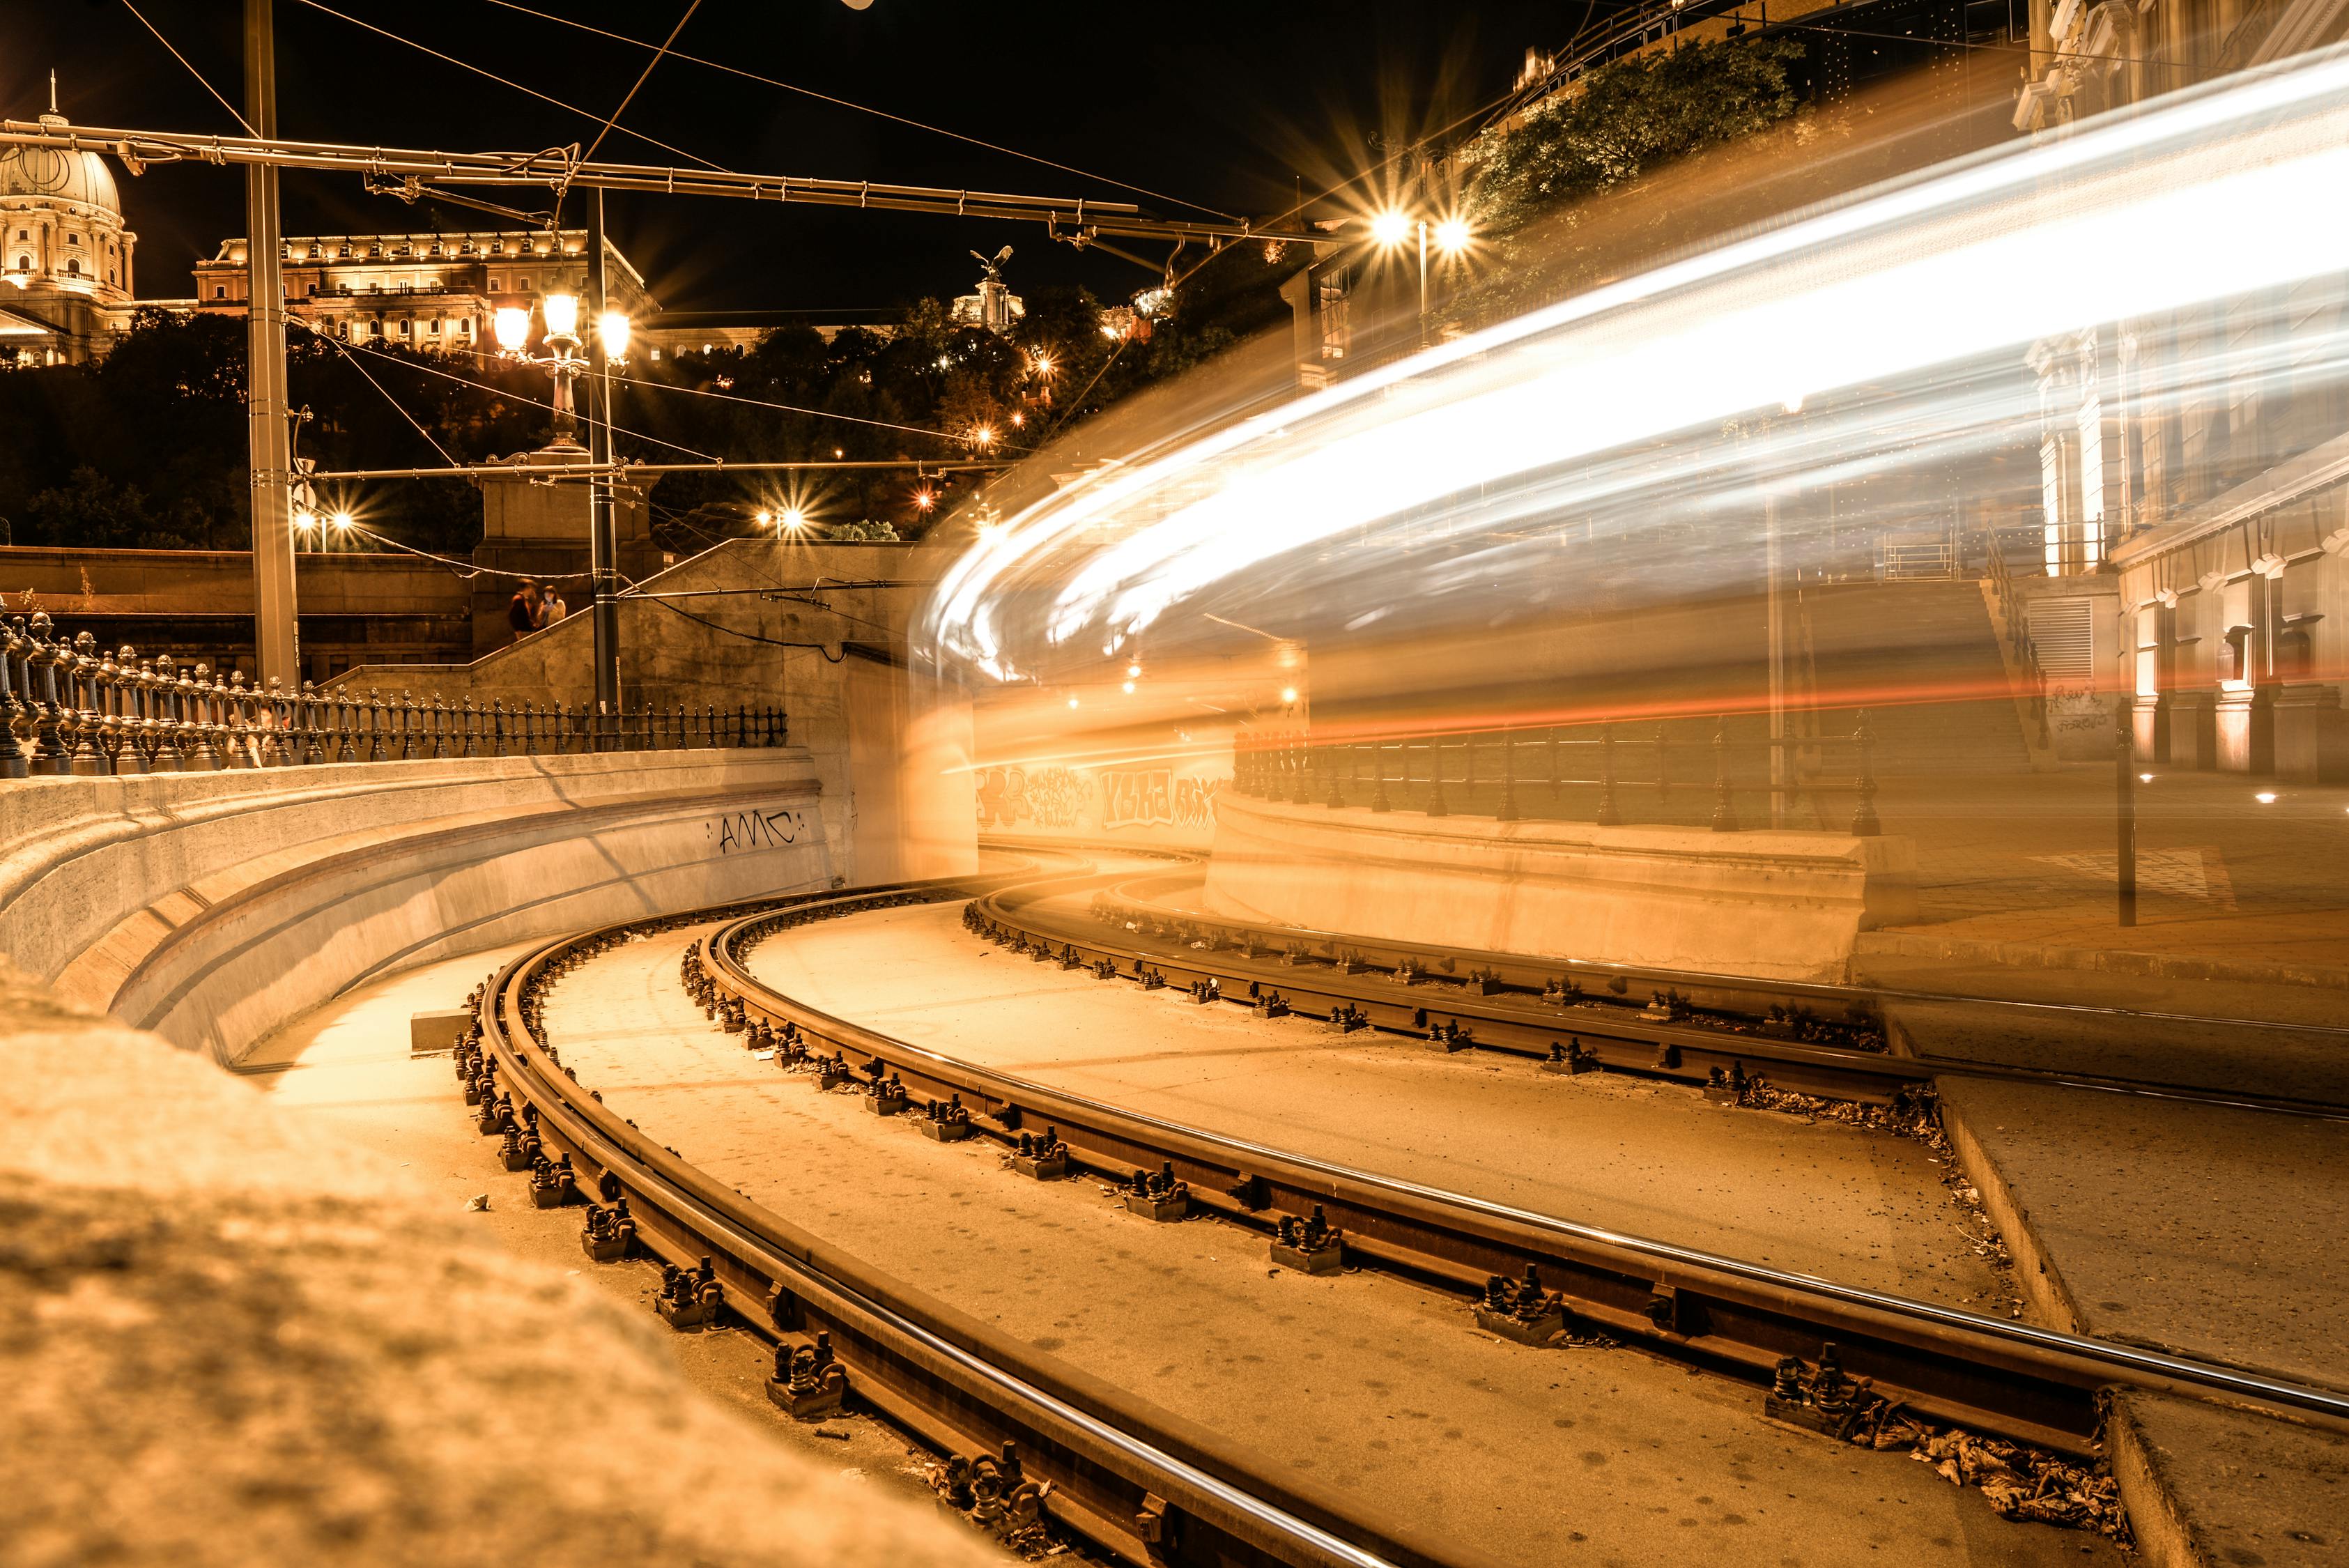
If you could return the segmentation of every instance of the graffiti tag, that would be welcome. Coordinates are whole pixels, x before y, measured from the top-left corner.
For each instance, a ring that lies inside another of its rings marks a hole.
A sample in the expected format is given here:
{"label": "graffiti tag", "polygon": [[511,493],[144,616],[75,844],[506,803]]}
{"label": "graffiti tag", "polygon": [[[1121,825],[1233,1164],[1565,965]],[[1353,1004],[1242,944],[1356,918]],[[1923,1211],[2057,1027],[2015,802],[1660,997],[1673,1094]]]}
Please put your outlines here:
{"label": "graffiti tag", "polygon": [[794,843],[804,826],[804,818],[795,811],[784,809],[769,812],[751,810],[740,811],[705,822],[705,838],[714,839],[720,853],[730,853],[733,850],[787,846]]}
{"label": "graffiti tag", "polygon": [[976,774],[978,822],[981,827],[1011,826],[1024,823],[1045,828],[1071,828],[1080,825],[1087,794],[1085,784],[1071,769],[1057,766],[1029,770],[1015,766],[984,768]]}
{"label": "graffiti tag", "polygon": [[1101,822],[1104,829],[1158,826],[1202,827],[1213,826],[1214,800],[1225,782],[1218,779],[1174,778],[1169,768],[1110,771],[1100,775],[1102,797]]}

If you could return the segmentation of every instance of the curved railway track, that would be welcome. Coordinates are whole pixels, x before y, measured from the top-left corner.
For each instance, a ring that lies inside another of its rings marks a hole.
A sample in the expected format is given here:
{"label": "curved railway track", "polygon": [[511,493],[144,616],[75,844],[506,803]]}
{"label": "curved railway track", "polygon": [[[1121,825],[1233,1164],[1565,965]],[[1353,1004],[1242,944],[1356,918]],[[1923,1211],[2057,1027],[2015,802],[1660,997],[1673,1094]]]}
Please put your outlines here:
{"label": "curved railway track", "polygon": [[500,969],[478,999],[478,1040],[459,1051],[460,1075],[473,1075],[481,1131],[534,1137],[553,1177],[603,1200],[590,1209],[589,1251],[615,1237],[668,1263],[664,1313],[727,1310],[775,1343],[774,1401],[795,1413],[828,1407],[844,1390],[947,1459],[951,1497],[980,1517],[1015,1524],[1045,1518],[1135,1563],[1464,1564],[1472,1559],[1402,1522],[1364,1520],[1362,1504],[1263,1469],[1228,1440],[1070,1367],[863,1263],[709,1178],[617,1115],[567,1071],[538,1024],[544,989],[574,967],[639,933],[717,922],[688,950],[681,977],[711,1015],[777,1059],[880,1096],[905,1095],[911,1116],[999,1141],[1034,1175],[1088,1169],[1121,1182],[1145,1212],[1169,1199],[1268,1234],[1275,1260],[1310,1269],[1318,1253],[1449,1288],[1473,1305],[1480,1328],[1540,1339],[1554,1323],[1595,1329],[1684,1361],[1773,1386],[1774,1415],[1849,1430],[1850,1385],[1821,1377],[1832,1355],[1870,1405],[2076,1454],[2092,1449],[2102,1389],[2115,1385],[2253,1401],[2349,1422],[2349,1397],[2206,1363],[2002,1321],[1405,1182],[1142,1115],[962,1062],[807,1007],[756,981],[742,961],[752,945],[804,922],[912,902],[973,900],[966,919],[1043,961],[1083,965],[1082,950],[1004,929],[1006,911],[1099,880],[1088,865],[1045,875],[1031,862],[1026,880],[963,878],[801,896],[602,928],[552,942]]}
{"label": "curved railway track", "polygon": [[1628,1071],[1702,1084],[1733,1094],[1750,1077],[1791,1093],[1880,1105],[1903,1103],[1944,1076],[1982,1077],[2077,1091],[2349,1122],[2349,1105],[1886,1049],[1886,1003],[1946,1004],[2007,1016],[2046,1014],[2349,1037],[2349,1029],[1886,988],[1772,980],[1587,961],[1543,959],[1381,940],[1300,928],[1256,925],[1164,909],[1138,891],[1164,873],[1129,876],[1097,892],[1086,920],[1047,906],[1089,885],[1081,876],[1002,888],[978,899],[983,934],[1091,969],[1107,962],[1120,980],[1189,989],[1212,981],[1217,1000],[1421,1038],[1452,1050],[1488,1050],[1552,1061],[1558,1068]]}

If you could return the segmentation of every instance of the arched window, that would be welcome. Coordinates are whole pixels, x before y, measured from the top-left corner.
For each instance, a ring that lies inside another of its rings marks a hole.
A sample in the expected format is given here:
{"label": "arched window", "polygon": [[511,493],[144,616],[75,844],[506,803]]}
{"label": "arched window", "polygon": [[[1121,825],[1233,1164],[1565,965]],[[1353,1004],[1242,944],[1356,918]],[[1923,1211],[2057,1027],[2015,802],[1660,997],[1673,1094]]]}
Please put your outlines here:
{"label": "arched window", "polygon": [[227,296],[227,291],[224,285],[216,285],[213,298],[218,299],[225,299]]}
{"label": "arched window", "polygon": [[27,254],[21,254],[16,257],[16,268],[22,270],[30,270],[32,264],[31,257]]}
{"label": "arched window", "polygon": [[77,276],[80,275],[80,264],[78,258],[68,258],[67,267],[68,275]]}

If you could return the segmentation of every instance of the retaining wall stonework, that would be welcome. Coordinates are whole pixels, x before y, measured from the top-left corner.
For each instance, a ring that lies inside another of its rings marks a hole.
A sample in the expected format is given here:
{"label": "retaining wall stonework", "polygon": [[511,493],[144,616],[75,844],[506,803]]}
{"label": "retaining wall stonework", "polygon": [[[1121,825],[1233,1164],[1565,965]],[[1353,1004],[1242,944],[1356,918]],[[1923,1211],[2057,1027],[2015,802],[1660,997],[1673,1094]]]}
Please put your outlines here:
{"label": "retaining wall stonework", "polygon": [[1803,980],[1842,980],[1859,929],[1914,918],[1914,850],[1908,839],[1786,831],[1717,833],[1696,829],[1444,817],[1284,804],[1226,793],[1219,797],[1206,890],[1210,909],[1241,919],[1434,945]]}
{"label": "retaining wall stonework", "polygon": [[30,779],[0,785],[0,952],[70,1002],[229,1061],[293,1015],[381,971],[512,940],[651,913],[845,882],[856,873],[848,827],[806,751],[778,748],[390,763],[119,778]]}

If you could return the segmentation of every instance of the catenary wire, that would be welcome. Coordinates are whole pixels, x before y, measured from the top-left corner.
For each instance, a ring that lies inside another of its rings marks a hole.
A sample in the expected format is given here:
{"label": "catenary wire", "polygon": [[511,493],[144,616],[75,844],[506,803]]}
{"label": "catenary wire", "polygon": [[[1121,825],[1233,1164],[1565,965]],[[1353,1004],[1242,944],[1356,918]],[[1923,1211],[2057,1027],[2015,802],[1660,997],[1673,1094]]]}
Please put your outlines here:
{"label": "catenary wire", "polygon": [[[671,49],[670,57],[879,118],[1017,159],[1238,222],[1237,215],[1216,208],[997,143],[788,82],[719,61]],[[647,41],[506,0],[485,0],[488,4],[641,48],[656,47]]]}
{"label": "catenary wire", "polygon": [[[302,5],[381,36],[407,46],[436,58],[588,119],[603,123],[603,117],[591,110],[565,101],[381,26],[348,15],[317,0],[297,0]],[[626,134],[708,168],[725,171],[719,164],[638,130],[621,126]]]}
{"label": "catenary wire", "polygon": [[125,8],[129,12],[232,117],[247,135],[258,139],[259,134],[230,101],[129,0],[124,0]]}

